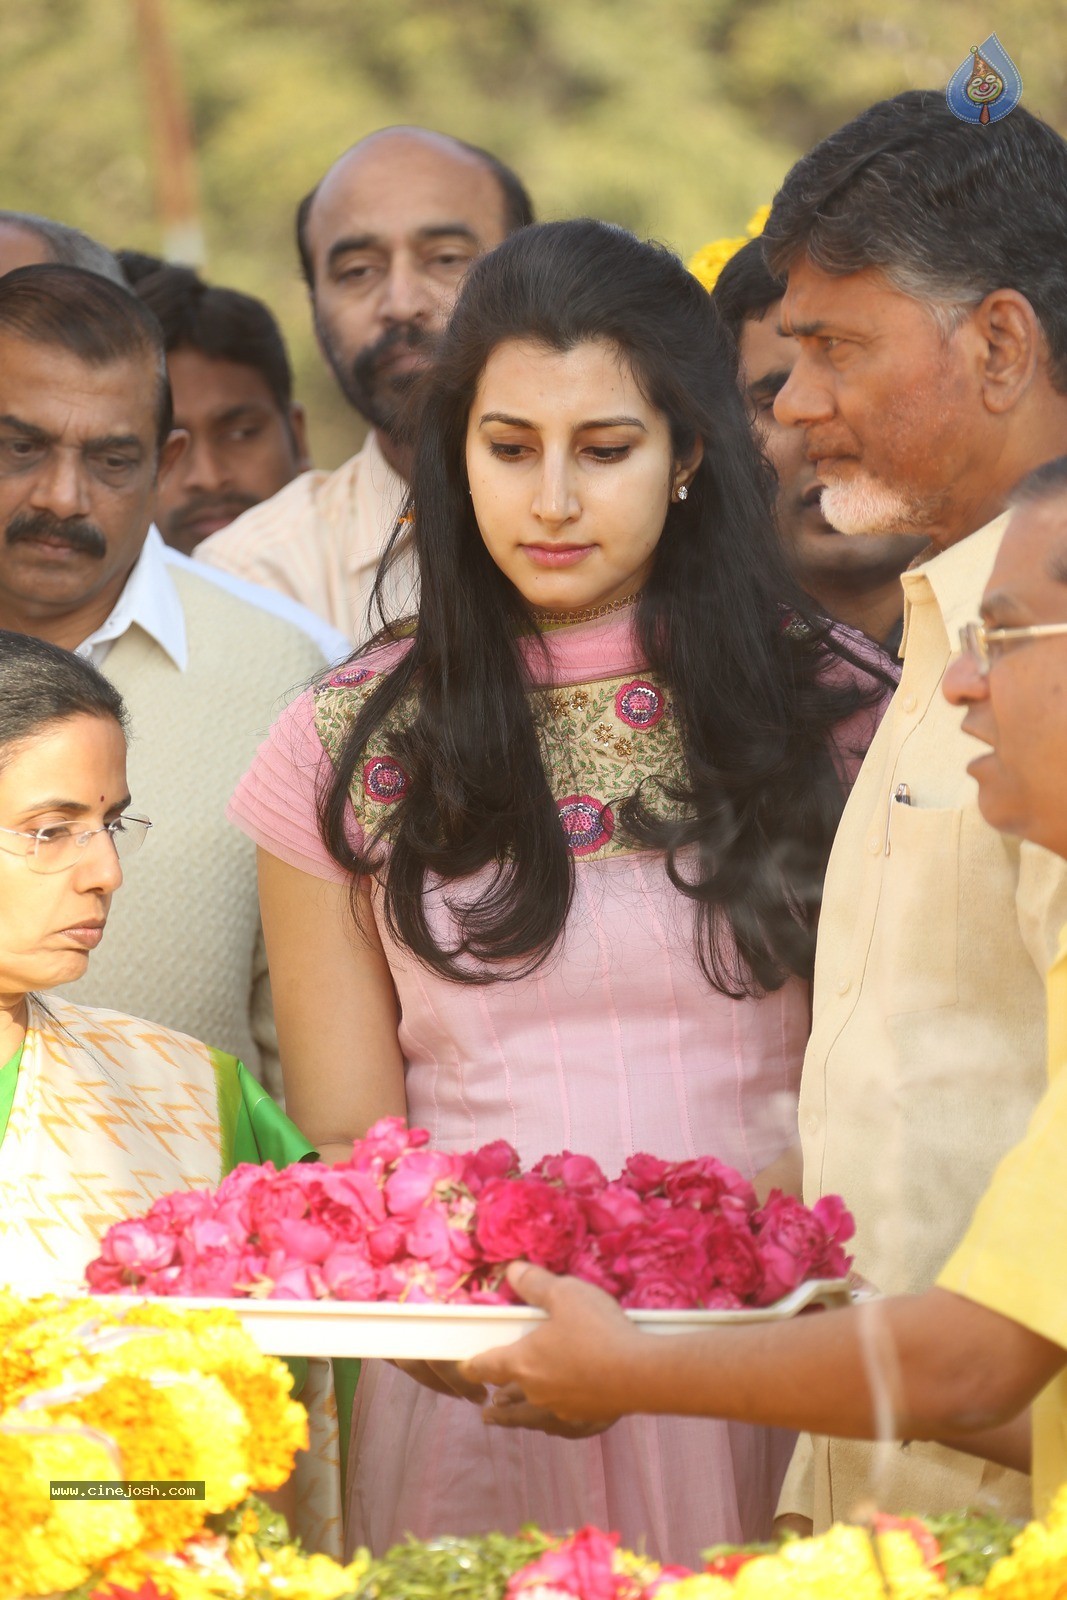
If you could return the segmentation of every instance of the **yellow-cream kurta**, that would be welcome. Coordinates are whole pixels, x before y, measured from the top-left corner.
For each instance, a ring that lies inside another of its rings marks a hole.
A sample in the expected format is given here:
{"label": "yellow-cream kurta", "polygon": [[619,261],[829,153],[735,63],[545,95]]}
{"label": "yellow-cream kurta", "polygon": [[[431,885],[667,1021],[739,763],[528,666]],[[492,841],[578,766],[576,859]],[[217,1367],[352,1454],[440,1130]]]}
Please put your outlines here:
{"label": "yellow-cream kurta", "polygon": [[[976,618],[1006,519],[1000,518],[903,577],[906,599],[903,677],[846,806],[828,867],[817,949],[812,1032],[804,1064],[799,1110],[806,1201],[841,1192],[857,1218],[856,1269],[887,1295],[927,1289],[960,1239],[1000,1157],[1020,1138],[1046,1083],[1044,978],[1067,914],[1067,865],[1043,850],[999,835],[978,812],[976,785],[964,770],[979,748],[961,729],[961,712],[944,701],[940,682],[963,623]],[[937,1512],[988,1499],[1015,1515],[1029,1511],[1029,1480],[936,1445],[881,1445],[801,1439],[779,1508],[811,1516],[819,1529],[871,1498],[888,1511]],[[910,805],[892,799],[904,784]]]}
{"label": "yellow-cream kurta", "polygon": [[[1002,1314],[1067,1349],[1067,1191],[1063,1179],[1064,1152],[1067,1148],[1067,929],[1058,957],[1048,975],[1048,1090],[1036,1110],[1024,1140],[1003,1159],[963,1241],[939,1277],[938,1284]],[[1067,1371],[1062,1371],[1035,1400],[1033,1407],[1033,1494],[1035,1515],[1045,1516],[1054,1493],[1067,1479]]]}
{"label": "yellow-cream kurta", "polygon": [[[282,592],[328,620],[358,646],[375,630],[368,619],[371,595],[379,564],[407,494],[407,486],[386,462],[373,430],[361,450],[332,474],[312,470],[301,475],[268,500],[252,508],[196,548],[195,558],[245,579]],[[388,581],[387,599],[398,611],[416,610],[414,565],[410,548],[403,552]]]}

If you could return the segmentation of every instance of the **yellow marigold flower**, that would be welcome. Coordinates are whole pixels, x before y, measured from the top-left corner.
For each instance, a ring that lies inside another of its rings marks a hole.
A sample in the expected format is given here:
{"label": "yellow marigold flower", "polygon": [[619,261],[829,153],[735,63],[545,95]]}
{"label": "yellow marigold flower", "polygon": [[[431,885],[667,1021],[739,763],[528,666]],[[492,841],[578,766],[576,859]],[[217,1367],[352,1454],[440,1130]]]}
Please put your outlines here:
{"label": "yellow marigold flower", "polygon": [[141,1523],[143,1540],[169,1549],[199,1531],[208,1515],[233,1508],[249,1490],[248,1457],[249,1421],[218,1380],[198,1374],[157,1374],[155,1381],[126,1374],[112,1376],[96,1391],[62,1406],[62,1416],[77,1419],[114,1439],[120,1451],[124,1476],[131,1479],[204,1480],[207,1489],[205,1500],[139,1499],[133,1503]]}
{"label": "yellow marigold flower", "polygon": [[105,1441],[82,1429],[54,1428],[28,1417],[14,1419],[9,1415],[0,1434],[0,1480],[5,1486],[0,1508],[0,1597],[4,1600],[69,1591],[83,1584],[105,1559],[140,1537],[140,1524],[131,1504],[125,1501],[51,1500],[48,1488],[51,1479],[88,1478],[112,1480],[117,1476],[114,1458]]}
{"label": "yellow marigold flower", "polygon": [[656,1593],[656,1600],[732,1600],[736,1593],[733,1583],[727,1579],[712,1574],[698,1574],[691,1577],[671,1582],[660,1587]]}
{"label": "yellow marigold flower", "polygon": [[370,1568],[371,1558],[366,1550],[359,1550],[347,1565],[342,1566],[327,1556],[316,1554],[308,1556],[292,1545],[278,1550],[257,1550],[251,1539],[239,1534],[231,1543],[230,1559],[234,1569],[248,1585],[247,1592],[243,1587],[239,1593],[252,1592],[253,1585],[262,1585],[277,1600],[339,1600],[357,1588]]}
{"label": "yellow marigold flower", "polygon": [[695,253],[687,264],[688,269],[710,293],[726,263],[734,255],[751,239],[761,234],[770,213],[771,205],[763,205],[755,212],[748,222],[745,235],[740,237],[718,239],[707,244]]}
{"label": "yellow marigold flower", "polygon": [[[1055,1527],[1038,1522],[1029,1523],[1016,1541],[1010,1554],[996,1563],[986,1580],[982,1595],[989,1600],[1067,1600],[1067,1528],[1062,1521]],[[1062,1489],[1052,1507],[1059,1519],[1062,1515]]]}
{"label": "yellow marigold flower", "polygon": [[919,1548],[905,1531],[877,1536],[877,1555],[868,1532],[858,1527],[836,1525],[823,1536],[786,1543],[777,1554],[758,1557],[738,1570],[733,1587],[734,1600],[887,1600],[887,1587],[890,1600],[936,1600],[945,1593],[944,1586],[925,1566]]}
{"label": "yellow marigold flower", "polygon": [[292,1376],[284,1361],[261,1353],[231,1312],[179,1313],[142,1305],[124,1319],[123,1326],[130,1336],[98,1349],[94,1357],[94,1371],[150,1375],[161,1368],[176,1372],[201,1373],[219,1380],[253,1426],[248,1438],[250,1487],[257,1490],[277,1489],[291,1475],[296,1450],[308,1447],[307,1417],[304,1408],[291,1398]]}

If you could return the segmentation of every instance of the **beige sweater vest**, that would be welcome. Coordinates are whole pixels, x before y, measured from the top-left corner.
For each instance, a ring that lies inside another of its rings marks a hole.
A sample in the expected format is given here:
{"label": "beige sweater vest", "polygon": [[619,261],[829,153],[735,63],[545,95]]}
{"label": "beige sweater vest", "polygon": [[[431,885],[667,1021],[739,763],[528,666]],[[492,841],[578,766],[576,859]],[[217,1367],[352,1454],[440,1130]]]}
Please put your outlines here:
{"label": "beige sweater vest", "polygon": [[277,1046],[258,908],[254,844],[226,820],[224,807],[281,707],[322,668],[323,658],[316,645],[293,625],[249,605],[193,573],[171,571],[185,615],[189,660],[184,673],[149,635],[135,625],[108,651],[103,670],[124,696],[132,720],[128,764],[132,812],[150,817],[154,825],[140,853],[125,865],[125,882],[114,898],[105,936],[83,979],[60,992],[81,1005],[103,1006],[153,1020],[241,1058],[275,1095],[280,1093]]}

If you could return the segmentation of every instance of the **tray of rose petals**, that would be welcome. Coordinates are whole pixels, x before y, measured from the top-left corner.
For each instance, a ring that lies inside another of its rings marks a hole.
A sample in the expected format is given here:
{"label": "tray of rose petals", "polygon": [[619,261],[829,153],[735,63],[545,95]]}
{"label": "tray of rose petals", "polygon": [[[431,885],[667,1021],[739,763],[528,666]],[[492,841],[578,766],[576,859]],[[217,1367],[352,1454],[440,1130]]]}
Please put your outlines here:
{"label": "tray of rose petals", "polygon": [[264,1351],[283,1354],[457,1359],[523,1336],[543,1315],[519,1302],[506,1279],[507,1263],[520,1258],[597,1284],[650,1331],[675,1332],[717,1322],[779,1319],[817,1303],[845,1301],[852,1219],[837,1196],[826,1196],[811,1207],[775,1191],[760,1205],[749,1181],[711,1156],[669,1161],[643,1153],[633,1156],[612,1181],[590,1157],[563,1152],[522,1171],[516,1151],[503,1140],[466,1153],[429,1149],[429,1133],[390,1117],[375,1124],[344,1162],[238,1166],[215,1190],[178,1191],[159,1198],[145,1214],[111,1225],[85,1275],[91,1294],[167,1298],[171,1304],[231,1305]]}
{"label": "tray of rose petals", "polygon": [[[235,1298],[225,1299],[167,1297],[167,1310],[200,1311],[222,1308],[235,1314],[263,1353],[288,1356],[445,1360],[465,1360],[492,1348],[514,1342],[545,1320],[545,1313],[527,1305],[416,1304]],[[772,1305],[731,1310],[627,1310],[626,1315],[644,1331],[655,1335],[694,1332],[711,1326],[782,1320],[816,1306],[828,1308],[849,1303],[850,1291],[845,1279],[809,1280]],[[129,1308],[130,1296],[92,1296],[108,1307]],[[153,1303],[156,1297],[146,1297],[141,1303]]]}

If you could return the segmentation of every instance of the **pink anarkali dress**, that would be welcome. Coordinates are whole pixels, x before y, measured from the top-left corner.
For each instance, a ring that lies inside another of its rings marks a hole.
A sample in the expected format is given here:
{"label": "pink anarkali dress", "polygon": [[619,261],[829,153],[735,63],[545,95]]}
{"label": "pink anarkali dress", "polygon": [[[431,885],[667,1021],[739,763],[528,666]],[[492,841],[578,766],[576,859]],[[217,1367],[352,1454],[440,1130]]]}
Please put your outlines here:
{"label": "pink anarkali dress", "polygon": [[[797,979],[759,1000],[728,1000],[708,984],[695,956],[693,907],[668,881],[661,855],[635,850],[621,839],[611,807],[644,777],[676,771],[679,749],[669,697],[638,655],[629,611],[547,633],[550,776],[576,866],[576,891],[563,937],[549,961],[529,979],[472,986],[454,984],[427,970],[391,939],[381,914],[377,922],[398,995],[409,1121],[429,1129],[434,1147],[461,1151],[501,1137],[513,1143],[525,1164],[563,1148],[592,1155],[610,1177],[638,1150],[673,1159],[713,1154],[752,1177],[795,1139],[798,1081],[809,1024],[808,987]],[[657,1558],[695,1564],[700,1550],[717,1541],[746,1541],[767,1535],[794,1437],[784,1432],[710,1420],[633,1417],[581,1442],[486,1427],[476,1406],[431,1392],[386,1363],[365,1362],[356,1397],[347,1496],[347,1544],[381,1551],[403,1537],[513,1530],[530,1521],[560,1531],[592,1522]],[[312,876],[346,881],[320,842],[315,815],[315,783],[376,676],[399,658],[403,643],[364,657],[296,701],[277,723],[235,796],[230,815],[264,849]],[[353,802],[353,828],[379,826],[406,779],[383,746],[366,761]],[[868,710],[839,729],[837,748],[843,783],[850,782],[878,717]],[[828,670],[839,680],[852,672],[835,661]],[[531,653],[531,673],[545,674]]]}

